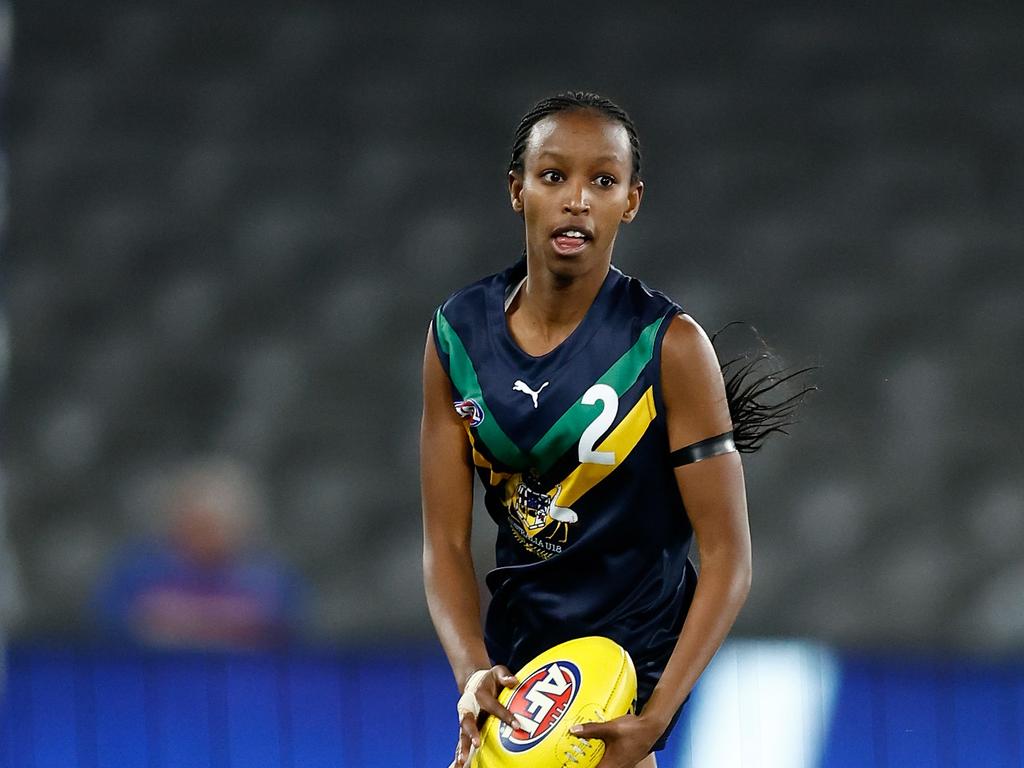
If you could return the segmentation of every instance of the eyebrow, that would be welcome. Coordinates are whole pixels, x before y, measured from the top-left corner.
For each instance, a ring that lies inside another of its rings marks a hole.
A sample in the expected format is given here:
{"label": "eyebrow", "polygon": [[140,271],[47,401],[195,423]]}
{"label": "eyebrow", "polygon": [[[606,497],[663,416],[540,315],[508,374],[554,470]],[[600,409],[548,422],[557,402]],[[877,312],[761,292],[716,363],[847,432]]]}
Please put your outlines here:
{"label": "eyebrow", "polygon": [[[594,162],[598,164],[617,163],[625,161],[613,155],[604,155],[594,159]],[[537,157],[550,157],[556,160],[564,162],[568,159],[567,156],[557,152],[546,150],[539,153]]]}

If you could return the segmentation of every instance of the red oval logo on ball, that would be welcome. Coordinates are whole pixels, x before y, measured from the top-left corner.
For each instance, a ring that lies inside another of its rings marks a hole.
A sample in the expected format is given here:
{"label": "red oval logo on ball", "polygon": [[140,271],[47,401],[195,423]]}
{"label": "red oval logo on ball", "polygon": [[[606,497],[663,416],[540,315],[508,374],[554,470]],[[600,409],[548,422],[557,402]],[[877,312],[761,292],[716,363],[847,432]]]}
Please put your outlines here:
{"label": "red oval logo on ball", "polygon": [[507,705],[508,709],[517,716],[518,727],[514,728],[505,724],[500,726],[499,735],[502,745],[510,752],[521,752],[531,748],[542,740],[555,726],[569,708],[579,690],[581,677],[577,666],[565,659],[547,664],[532,674],[515,689]]}

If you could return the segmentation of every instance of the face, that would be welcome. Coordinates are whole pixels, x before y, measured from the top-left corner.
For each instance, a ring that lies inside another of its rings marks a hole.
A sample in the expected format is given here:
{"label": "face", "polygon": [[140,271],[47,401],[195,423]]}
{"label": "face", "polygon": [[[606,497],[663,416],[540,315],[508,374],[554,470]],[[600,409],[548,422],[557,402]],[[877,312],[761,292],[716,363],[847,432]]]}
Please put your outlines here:
{"label": "face", "polygon": [[558,276],[571,279],[587,273],[594,268],[607,268],[620,224],[632,221],[638,211],[643,191],[642,183],[631,184],[632,155],[627,131],[621,124],[592,111],[571,111],[554,114],[540,121],[533,127],[524,153],[522,174],[510,172],[509,183],[512,208],[524,216],[528,257],[531,264],[541,263]]}
{"label": "face", "polygon": [[214,487],[199,487],[186,492],[177,500],[175,525],[173,531],[174,540],[182,554],[195,563],[209,567],[223,563],[231,559],[243,545],[244,533],[244,518],[239,514],[235,500]]}

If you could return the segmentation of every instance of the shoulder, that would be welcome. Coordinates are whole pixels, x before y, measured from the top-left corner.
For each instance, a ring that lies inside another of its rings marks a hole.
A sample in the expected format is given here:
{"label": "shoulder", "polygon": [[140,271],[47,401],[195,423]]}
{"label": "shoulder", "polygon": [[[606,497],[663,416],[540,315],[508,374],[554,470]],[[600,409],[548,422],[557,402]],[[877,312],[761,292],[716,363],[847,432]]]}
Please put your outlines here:
{"label": "shoulder", "polygon": [[441,316],[450,323],[457,323],[465,317],[479,319],[479,313],[484,310],[491,296],[500,295],[515,277],[518,271],[525,273],[525,263],[521,261],[503,270],[483,277],[451,293],[438,307],[434,316],[435,321]]}
{"label": "shoulder", "polygon": [[613,273],[617,279],[615,303],[627,308],[636,317],[643,317],[654,318],[680,314],[684,311],[679,304],[665,294],[648,286],[643,280],[622,272],[613,266]]}
{"label": "shoulder", "polygon": [[694,319],[684,314],[673,317],[666,332],[662,348],[661,365],[661,379],[663,395],[669,413],[678,433],[673,441],[673,445],[684,445],[728,430],[731,426],[725,387],[718,358],[710,339],[703,329]]}
{"label": "shoulder", "polygon": [[167,543],[154,539],[130,543],[116,555],[103,580],[101,591],[108,593],[134,592],[173,577],[182,572],[184,565]]}
{"label": "shoulder", "polygon": [[489,288],[492,284],[496,276],[490,275],[458,289],[447,296],[436,309],[435,317],[440,314],[450,319],[460,314],[470,307],[483,303]]}
{"label": "shoulder", "polygon": [[711,341],[704,329],[689,315],[681,313],[671,318],[665,333],[662,353],[663,365],[688,366],[713,363],[716,371],[718,370],[718,361]]}

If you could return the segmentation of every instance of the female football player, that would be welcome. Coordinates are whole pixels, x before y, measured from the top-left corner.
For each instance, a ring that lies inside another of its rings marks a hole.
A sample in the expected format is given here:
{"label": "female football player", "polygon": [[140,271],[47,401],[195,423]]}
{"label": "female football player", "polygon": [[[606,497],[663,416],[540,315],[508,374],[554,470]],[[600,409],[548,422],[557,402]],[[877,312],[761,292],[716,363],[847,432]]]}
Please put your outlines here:
{"label": "female football player", "polygon": [[[516,685],[513,670],[543,650],[571,638],[603,634],[630,652],[638,674],[637,714],[574,727],[574,734],[606,742],[601,768],[650,768],[697,679],[725,638],[747,596],[751,580],[751,552],[740,450],[752,450],[791,413],[794,400],[767,407],[756,398],[778,381],[767,377],[750,383],[748,366],[726,382],[708,335],[676,304],[610,265],[619,226],[636,218],[644,193],[639,142],[631,119],[611,101],[593,94],[569,93],[541,101],[523,119],[515,137],[508,177],[510,205],[525,223],[525,258],[506,270],[456,292],[437,310],[429,331],[424,360],[424,402],[421,437],[425,585],[431,616],[460,688],[461,732],[453,765],[462,766],[479,738],[478,715],[485,712],[515,727],[512,714],[496,700],[499,689]],[[470,545],[474,470],[481,478],[488,512],[497,524],[497,568],[486,576],[491,599],[483,628]],[[699,582],[687,555],[695,534],[701,567]]]}

